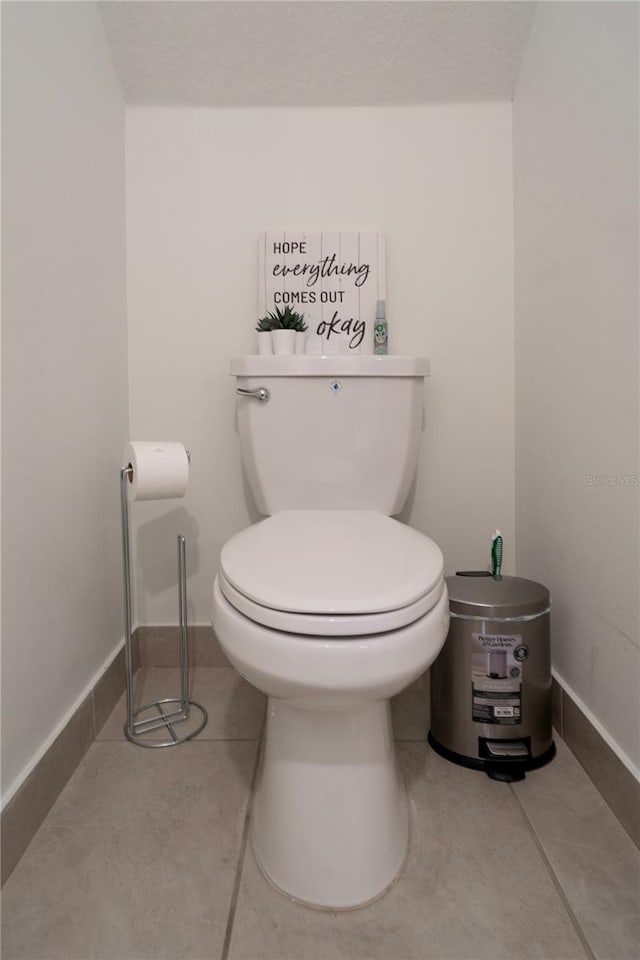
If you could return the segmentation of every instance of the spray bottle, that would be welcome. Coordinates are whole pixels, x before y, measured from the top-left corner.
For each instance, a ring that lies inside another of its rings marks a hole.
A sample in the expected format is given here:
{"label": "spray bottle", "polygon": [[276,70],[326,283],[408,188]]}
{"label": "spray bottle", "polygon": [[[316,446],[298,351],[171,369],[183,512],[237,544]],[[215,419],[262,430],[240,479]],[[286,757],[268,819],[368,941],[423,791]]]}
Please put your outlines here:
{"label": "spray bottle", "polygon": [[376,304],[376,316],[374,326],[374,355],[388,355],[388,330],[386,316],[385,300],[378,300]]}

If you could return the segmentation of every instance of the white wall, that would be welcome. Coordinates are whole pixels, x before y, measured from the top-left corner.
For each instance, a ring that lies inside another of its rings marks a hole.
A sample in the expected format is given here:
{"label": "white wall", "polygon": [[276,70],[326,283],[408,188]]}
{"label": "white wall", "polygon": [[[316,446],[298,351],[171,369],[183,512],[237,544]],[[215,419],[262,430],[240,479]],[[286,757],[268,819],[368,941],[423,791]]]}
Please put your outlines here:
{"label": "white wall", "polygon": [[2,783],[5,801],[122,640],[118,474],[128,421],[124,254],[124,110],[95,3],[2,3],[3,259],[3,531]]}
{"label": "white wall", "polygon": [[444,550],[448,570],[487,565],[492,528],[501,526],[506,540],[506,569],[514,563],[512,132],[509,102],[450,106],[371,109],[130,109],[127,114],[127,232],[131,429],[134,438],[181,439],[193,453],[190,490],[184,501],[161,504],[142,503],[134,505],[139,578],[137,619],[143,623],[173,623],[176,617],[173,535],[183,529],[188,538],[192,621],[209,623],[210,591],[222,543],[250,522],[241,486],[229,357],[255,350],[253,331],[257,309],[257,235],[265,229],[378,229],[386,232],[388,309],[391,352],[429,355],[433,374],[426,388],[427,425],[411,523],[432,535]]}
{"label": "white wall", "polygon": [[515,234],[516,264],[516,410],[517,572],[549,584],[553,599],[553,663],[560,680],[581,700],[622,754],[638,767],[640,756],[638,700],[640,671],[638,616],[639,566],[638,343],[638,5],[633,3],[539,3],[514,100]]}

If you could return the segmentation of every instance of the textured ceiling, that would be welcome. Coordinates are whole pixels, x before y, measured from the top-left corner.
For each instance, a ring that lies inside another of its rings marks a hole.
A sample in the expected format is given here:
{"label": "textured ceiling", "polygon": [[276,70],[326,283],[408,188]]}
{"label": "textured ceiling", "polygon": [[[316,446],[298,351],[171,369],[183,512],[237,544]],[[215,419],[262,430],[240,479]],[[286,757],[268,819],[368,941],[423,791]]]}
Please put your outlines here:
{"label": "textured ceiling", "polygon": [[275,106],[282,105],[392,105],[511,98],[536,3],[472,0],[233,0],[108,0],[99,6],[127,103],[153,105]]}

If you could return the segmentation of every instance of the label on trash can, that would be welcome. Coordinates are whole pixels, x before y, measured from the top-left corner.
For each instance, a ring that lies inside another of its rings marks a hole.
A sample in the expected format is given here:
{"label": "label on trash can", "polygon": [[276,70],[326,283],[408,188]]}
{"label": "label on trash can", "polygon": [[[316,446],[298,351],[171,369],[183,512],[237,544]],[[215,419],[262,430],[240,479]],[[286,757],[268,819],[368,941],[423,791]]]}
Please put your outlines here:
{"label": "label on trash can", "polygon": [[521,695],[523,662],[528,658],[528,648],[523,644],[521,635],[493,635],[482,633],[472,633],[472,717],[474,721],[490,724],[518,724],[522,722],[522,704]]}

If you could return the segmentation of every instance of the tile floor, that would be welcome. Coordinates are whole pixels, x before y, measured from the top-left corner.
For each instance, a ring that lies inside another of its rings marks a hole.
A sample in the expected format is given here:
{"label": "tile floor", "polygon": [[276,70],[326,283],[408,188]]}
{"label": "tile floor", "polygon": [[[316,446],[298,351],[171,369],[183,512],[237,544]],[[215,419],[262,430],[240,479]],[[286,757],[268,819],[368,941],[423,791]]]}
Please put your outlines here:
{"label": "tile floor", "polygon": [[[247,840],[251,798],[264,716],[264,699],[229,667],[195,669],[191,695],[207,707],[210,722],[198,739],[171,750],[143,750],[123,739],[124,705],[121,701],[51,811],[3,890],[2,960],[364,960],[498,960],[574,960],[640,958],[640,854],[562,741],[555,761],[515,785],[497,784],[482,774],[447,763],[425,744],[428,702],[424,678],[394,701],[394,721],[399,755],[412,803],[413,829],[409,857],[402,876],[385,897],[369,907],[342,913],[319,911],[293,903],[273,889],[260,873]],[[143,702],[178,691],[177,670],[150,667],[138,673],[138,695]]]}

